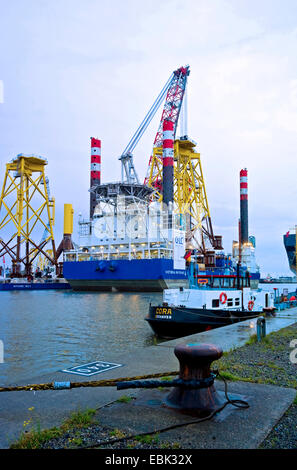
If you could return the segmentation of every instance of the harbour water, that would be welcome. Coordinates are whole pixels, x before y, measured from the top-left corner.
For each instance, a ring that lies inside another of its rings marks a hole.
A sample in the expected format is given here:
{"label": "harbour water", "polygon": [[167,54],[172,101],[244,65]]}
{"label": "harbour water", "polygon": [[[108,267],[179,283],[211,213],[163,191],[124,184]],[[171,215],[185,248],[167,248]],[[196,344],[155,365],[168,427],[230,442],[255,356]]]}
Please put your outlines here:
{"label": "harbour water", "polygon": [[[59,291],[17,291],[0,293],[0,339],[4,344],[4,363],[0,363],[0,385],[17,384],[32,377],[49,373],[70,367],[98,360],[110,361],[110,352],[120,354],[135,349],[152,345],[157,341],[148,325],[144,319],[151,301],[154,305],[162,300],[162,293],[114,293]],[[261,284],[262,289],[270,291],[277,287],[281,295],[286,288],[290,292],[296,292],[297,284]]]}
{"label": "harbour water", "polygon": [[16,384],[32,377],[49,373],[69,367],[98,360],[109,361],[110,350],[115,353],[127,352],[136,348],[148,346],[154,343],[154,336],[148,324],[144,320],[150,302],[155,303],[161,301],[162,293],[95,293],[64,291],[56,291],[24,291],[0,292],[0,339],[4,344],[4,363],[0,363],[0,385]]}

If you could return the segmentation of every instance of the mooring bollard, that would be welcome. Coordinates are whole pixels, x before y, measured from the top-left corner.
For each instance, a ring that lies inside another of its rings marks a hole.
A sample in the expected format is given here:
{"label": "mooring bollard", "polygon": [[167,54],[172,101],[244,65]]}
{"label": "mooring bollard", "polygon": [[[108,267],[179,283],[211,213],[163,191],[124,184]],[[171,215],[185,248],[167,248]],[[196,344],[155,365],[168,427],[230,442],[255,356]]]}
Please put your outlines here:
{"label": "mooring bollard", "polygon": [[223,351],[219,346],[211,344],[202,344],[198,345],[186,344],[182,344],[175,347],[174,352],[180,363],[180,367],[179,378],[184,381],[198,380],[205,381],[201,388],[192,389],[182,386],[178,387],[174,387],[167,397],[165,403],[168,407],[178,409],[181,411],[200,416],[206,416],[223,404],[224,400],[216,391],[214,385],[214,377],[211,381],[212,374],[210,368],[212,362],[219,359],[222,355]]}
{"label": "mooring bollard", "polygon": [[257,340],[259,341],[266,336],[266,321],[264,317],[259,317],[257,320]]}

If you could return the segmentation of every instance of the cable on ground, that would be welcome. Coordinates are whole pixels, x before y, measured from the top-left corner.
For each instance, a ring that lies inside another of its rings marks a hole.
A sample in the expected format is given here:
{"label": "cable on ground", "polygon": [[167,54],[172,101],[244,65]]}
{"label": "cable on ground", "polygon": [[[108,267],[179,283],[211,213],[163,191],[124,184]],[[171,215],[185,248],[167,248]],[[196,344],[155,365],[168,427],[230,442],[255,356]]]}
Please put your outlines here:
{"label": "cable on ground", "polygon": [[184,423],[180,423],[166,427],[162,428],[155,429],[152,431],[139,433],[119,438],[109,440],[101,442],[97,442],[96,444],[80,447],[80,448],[87,449],[109,445],[122,441],[126,441],[135,439],[136,437],[153,435],[154,434],[158,434],[178,428],[186,426],[200,423],[205,421],[210,420],[218,413],[222,411],[228,404],[230,404],[238,408],[245,409],[249,408],[250,405],[247,401],[239,399],[230,399],[228,395],[227,386],[227,382],[224,377],[220,375],[217,370],[217,377],[219,377],[223,380],[225,389],[224,389],[226,401],[223,405],[212,412],[207,416],[203,418],[197,419]]}

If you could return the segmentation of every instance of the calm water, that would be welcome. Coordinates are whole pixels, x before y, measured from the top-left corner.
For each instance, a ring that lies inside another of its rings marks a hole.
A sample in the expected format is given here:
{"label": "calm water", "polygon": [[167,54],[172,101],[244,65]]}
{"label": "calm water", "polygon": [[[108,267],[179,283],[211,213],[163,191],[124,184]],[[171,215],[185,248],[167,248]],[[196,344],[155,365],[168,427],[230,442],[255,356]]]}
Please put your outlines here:
{"label": "calm water", "polygon": [[[4,363],[0,365],[0,385],[15,383],[72,366],[99,360],[109,361],[111,353],[122,353],[130,351],[136,348],[148,346],[154,343],[154,335],[144,318],[148,311],[149,302],[158,303],[162,300],[162,293],[83,293],[68,291],[18,291],[13,292],[0,292],[0,338],[4,343]],[[277,286],[281,295],[283,288],[288,288],[289,292],[296,291],[297,284],[268,284],[260,286],[266,290],[272,290]]]}
{"label": "calm water", "polygon": [[0,384],[8,384],[17,383],[21,380],[59,370],[68,367],[98,360],[110,360],[110,352],[115,353],[127,352],[137,348],[153,345],[154,335],[144,318],[148,311],[149,302],[156,303],[162,299],[162,293],[82,293],[67,291],[39,291],[31,292],[14,292],[0,292],[0,338],[4,343],[4,363],[0,365]]}

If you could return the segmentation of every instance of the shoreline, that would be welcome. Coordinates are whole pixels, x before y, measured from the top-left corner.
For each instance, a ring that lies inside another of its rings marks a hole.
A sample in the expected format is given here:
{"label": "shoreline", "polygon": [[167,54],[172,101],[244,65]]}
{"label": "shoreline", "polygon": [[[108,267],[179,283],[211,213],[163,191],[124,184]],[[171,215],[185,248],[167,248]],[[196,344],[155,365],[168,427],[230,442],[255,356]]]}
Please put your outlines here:
{"label": "shoreline", "polygon": [[[273,387],[278,386],[297,389],[296,365],[289,365],[288,375],[284,375],[285,368],[284,364],[288,365],[289,338],[293,337],[297,338],[297,325],[295,316],[290,308],[292,315],[288,318],[283,318],[284,323],[289,323],[279,330],[270,332],[264,340],[258,343],[254,342],[252,331],[246,329],[248,325],[240,325],[239,330],[240,334],[239,343],[236,347],[232,346],[232,335],[228,337],[228,328],[231,332],[234,328],[226,327],[220,329],[221,338],[223,331],[229,340],[229,349],[225,345],[223,357],[218,361],[220,369],[228,382],[228,386],[233,387],[236,383],[269,385]],[[203,343],[208,335],[208,342],[212,342],[219,331],[213,330],[205,333],[199,333],[186,338],[182,338],[162,343],[157,346],[146,348],[146,353],[151,352],[151,361],[147,363],[142,363],[142,371],[152,373],[178,369],[178,364],[173,355],[174,345],[187,341],[191,343],[195,340]],[[267,437],[262,441],[265,448],[288,448],[282,446],[283,440],[278,441],[275,434],[275,427],[280,425],[283,430],[282,435],[287,436],[286,430],[291,420],[291,416],[295,418],[297,406],[295,402],[289,406],[289,411],[284,411],[278,420],[279,424],[273,423],[270,430],[271,437]],[[92,432],[96,434],[102,432],[106,437],[109,432],[120,434],[125,431],[116,428],[110,429],[94,424],[95,428],[90,424],[82,429],[82,436],[78,437],[79,428],[66,432],[68,439],[75,439],[70,444],[72,449],[75,442],[79,445],[75,448],[81,448],[80,440],[90,440]],[[131,397],[135,397],[135,391],[126,393],[119,396],[119,392],[114,391],[109,387],[103,397],[101,391],[97,390],[97,404],[102,410],[109,402],[120,403],[123,399],[122,406],[129,406],[123,404],[126,398],[128,404]],[[171,442],[150,439],[146,441],[137,441],[134,448],[168,448],[179,445],[177,441]],[[119,369],[104,374],[104,379],[111,376],[116,377],[125,377],[124,371]],[[39,394],[53,394],[70,393],[67,391],[53,392],[36,392]],[[262,364],[258,358],[265,353],[265,360]],[[63,441],[63,446],[57,448],[68,448],[64,438],[60,437]],[[287,445],[297,445],[291,442],[294,437],[289,441],[286,436]],[[83,407],[86,412],[93,408]],[[72,377],[71,380],[79,381],[76,377]],[[273,326],[273,318],[268,324]],[[24,396],[23,392],[13,392],[13,394],[20,393]],[[281,341],[278,345],[272,341]],[[70,414],[64,411],[64,417]],[[134,364],[133,371],[137,369]],[[118,447],[122,449],[131,447]],[[127,442],[128,446],[133,444]]]}

